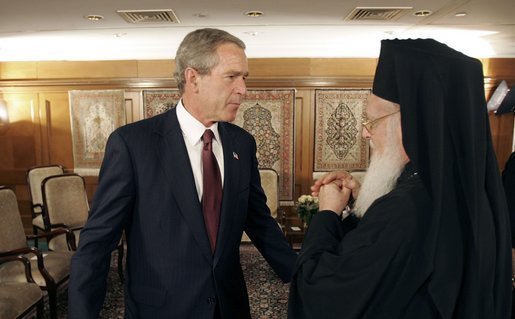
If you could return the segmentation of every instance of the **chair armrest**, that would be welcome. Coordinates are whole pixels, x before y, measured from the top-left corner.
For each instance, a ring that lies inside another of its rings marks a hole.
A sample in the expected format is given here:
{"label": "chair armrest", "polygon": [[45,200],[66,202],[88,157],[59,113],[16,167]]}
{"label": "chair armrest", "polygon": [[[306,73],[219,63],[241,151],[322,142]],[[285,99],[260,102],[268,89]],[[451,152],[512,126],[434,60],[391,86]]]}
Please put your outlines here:
{"label": "chair armrest", "polygon": [[22,254],[33,254],[36,256],[38,269],[42,275],[45,280],[47,286],[51,285],[55,286],[55,282],[46,269],[44,265],[44,259],[43,255],[41,251],[35,247],[25,247],[17,249],[6,252],[0,253],[0,259],[7,258],[10,256],[20,256],[28,260],[30,266],[30,261]]}
{"label": "chair armrest", "polygon": [[[33,235],[31,234],[26,236],[27,239],[46,238],[48,240],[52,238],[62,234],[66,234],[66,238],[68,247],[71,251],[75,251],[76,249],[76,243],[75,236],[73,232],[75,228],[71,229],[67,228],[69,227],[64,226],[63,228],[58,228],[47,232],[41,233],[37,235]],[[81,227],[76,229],[79,229],[83,227]]]}
{"label": "chair armrest", "polygon": [[31,265],[29,259],[22,255],[17,254],[13,254],[11,255],[7,255],[3,257],[0,258],[0,264],[11,261],[17,261],[21,262],[24,266],[26,279],[27,279],[27,282],[34,283],[36,283],[35,282],[32,276]]}

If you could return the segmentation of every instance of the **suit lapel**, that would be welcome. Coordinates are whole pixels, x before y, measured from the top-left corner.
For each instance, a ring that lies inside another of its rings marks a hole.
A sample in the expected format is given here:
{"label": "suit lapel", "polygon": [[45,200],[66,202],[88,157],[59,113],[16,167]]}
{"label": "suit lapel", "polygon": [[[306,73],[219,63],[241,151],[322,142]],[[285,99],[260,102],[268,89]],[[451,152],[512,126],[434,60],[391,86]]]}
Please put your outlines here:
{"label": "suit lapel", "polygon": [[176,201],[179,207],[179,212],[185,221],[189,226],[193,235],[205,257],[211,262],[213,259],[209,241],[205,227],[201,206],[199,202],[191,166],[183,136],[177,119],[176,110],[172,108],[163,118],[162,125],[156,129],[155,133],[158,137],[157,150],[159,154],[160,163],[165,173],[169,186]]}
{"label": "suit lapel", "polygon": [[220,224],[217,239],[217,248],[215,252],[214,267],[219,259],[224,248],[227,247],[226,242],[230,235],[231,229],[234,229],[231,226],[234,218],[230,215],[236,213],[236,201],[232,197],[236,192],[236,185],[238,185],[239,173],[241,164],[239,158],[239,148],[236,136],[228,129],[228,125],[220,121],[218,126],[220,137],[222,141],[224,161],[224,181],[222,202],[220,215]]}

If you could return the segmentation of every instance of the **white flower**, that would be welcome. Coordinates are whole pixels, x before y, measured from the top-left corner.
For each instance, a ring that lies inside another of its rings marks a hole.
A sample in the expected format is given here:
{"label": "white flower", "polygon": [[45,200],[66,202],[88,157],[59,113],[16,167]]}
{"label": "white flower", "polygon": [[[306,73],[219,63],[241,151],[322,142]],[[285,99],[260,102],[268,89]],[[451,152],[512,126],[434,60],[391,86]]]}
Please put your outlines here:
{"label": "white flower", "polygon": [[302,195],[298,198],[298,202],[304,204],[308,199],[309,201],[308,196],[310,195]]}

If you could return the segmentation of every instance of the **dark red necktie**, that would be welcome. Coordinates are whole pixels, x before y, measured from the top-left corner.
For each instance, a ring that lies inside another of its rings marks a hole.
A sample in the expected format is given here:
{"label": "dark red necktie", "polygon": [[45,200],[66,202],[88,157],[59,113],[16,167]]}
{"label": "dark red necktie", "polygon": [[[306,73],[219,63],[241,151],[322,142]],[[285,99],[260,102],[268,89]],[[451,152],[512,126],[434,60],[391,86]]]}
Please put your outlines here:
{"label": "dark red necktie", "polygon": [[215,157],[212,151],[212,140],[214,136],[213,132],[209,129],[204,132],[202,137],[203,145],[202,153],[203,173],[203,189],[202,206],[205,224],[208,233],[211,246],[213,253],[215,250],[220,217],[220,210],[222,195],[222,187],[220,170]]}

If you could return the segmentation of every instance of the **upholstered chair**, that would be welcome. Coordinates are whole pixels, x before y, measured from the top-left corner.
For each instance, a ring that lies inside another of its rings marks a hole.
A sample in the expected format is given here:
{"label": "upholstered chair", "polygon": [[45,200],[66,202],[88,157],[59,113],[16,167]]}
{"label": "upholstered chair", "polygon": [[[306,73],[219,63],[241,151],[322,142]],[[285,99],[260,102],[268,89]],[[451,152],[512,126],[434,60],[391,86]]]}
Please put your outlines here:
{"label": "upholstered chair", "polygon": [[[44,166],[38,166],[32,167],[27,171],[26,178],[31,207],[33,232],[37,235],[38,231],[45,231],[49,230],[47,223],[45,223],[43,211],[43,204],[42,200],[41,187],[43,179],[49,176],[64,174],[64,168],[60,165],[48,165]],[[36,239],[35,244],[38,248],[38,243]]]}
{"label": "upholstered chair", "polygon": [[[267,206],[269,207],[272,217],[279,222],[280,216],[278,216],[279,208],[279,175],[275,170],[271,169],[259,169],[261,184],[267,198]],[[243,233],[242,242],[250,242],[250,238],[248,237],[246,233]],[[280,228],[284,227],[278,222]]]}
{"label": "upholstered chair", "polygon": [[[15,193],[10,189],[5,187],[0,187],[0,227],[0,258],[4,258],[8,256],[23,256],[30,262],[32,277],[36,284],[46,293],[48,298],[51,318],[57,318],[57,296],[58,290],[66,289],[69,277],[72,251],[53,252],[47,251],[43,252],[35,247],[28,247],[27,242],[28,239],[40,238],[44,237],[48,240],[55,236],[67,234],[68,245],[71,247],[74,243],[73,235],[69,230],[63,229],[59,229],[46,233],[26,236],[24,230],[19,210]],[[26,268],[18,260],[0,263],[0,282],[27,282]]]}
{"label": "upholstered chair", "polygon": [[[73,232],[76,240],[75,246],[78,246],[80,239],[80,231],[85,226],[89,213],[89,204],[86,191],[84,178],[77,174],[63,174],[46,177],[42,183],[42,193],[44,210],[50,229],[65,228]],[[60,236],[51,240],[48,246],[51,251],[66,251],[68,247],[64,236]],[[117,247],[118,253],[118,272],[122,283],[124,279],[123,272],[123,261],[124,251],[123,240],[122,239]]]}
{"label": "upholstered chair", "polygon": [[43,293],[39,286],[36,284],[32,276],[31,265],[29,259],[22,255],[13,254],[11,255],[6,255],[0,259],[0,264],[7,262],[14,261],[21,262],[25,270],[26,282],[9,281],[9,278],[4,278],[0,283],[0,318],[6,319],[13,318],[33,318],[35,314],[38,319],[43,318],[44,305],[43,302]]}

